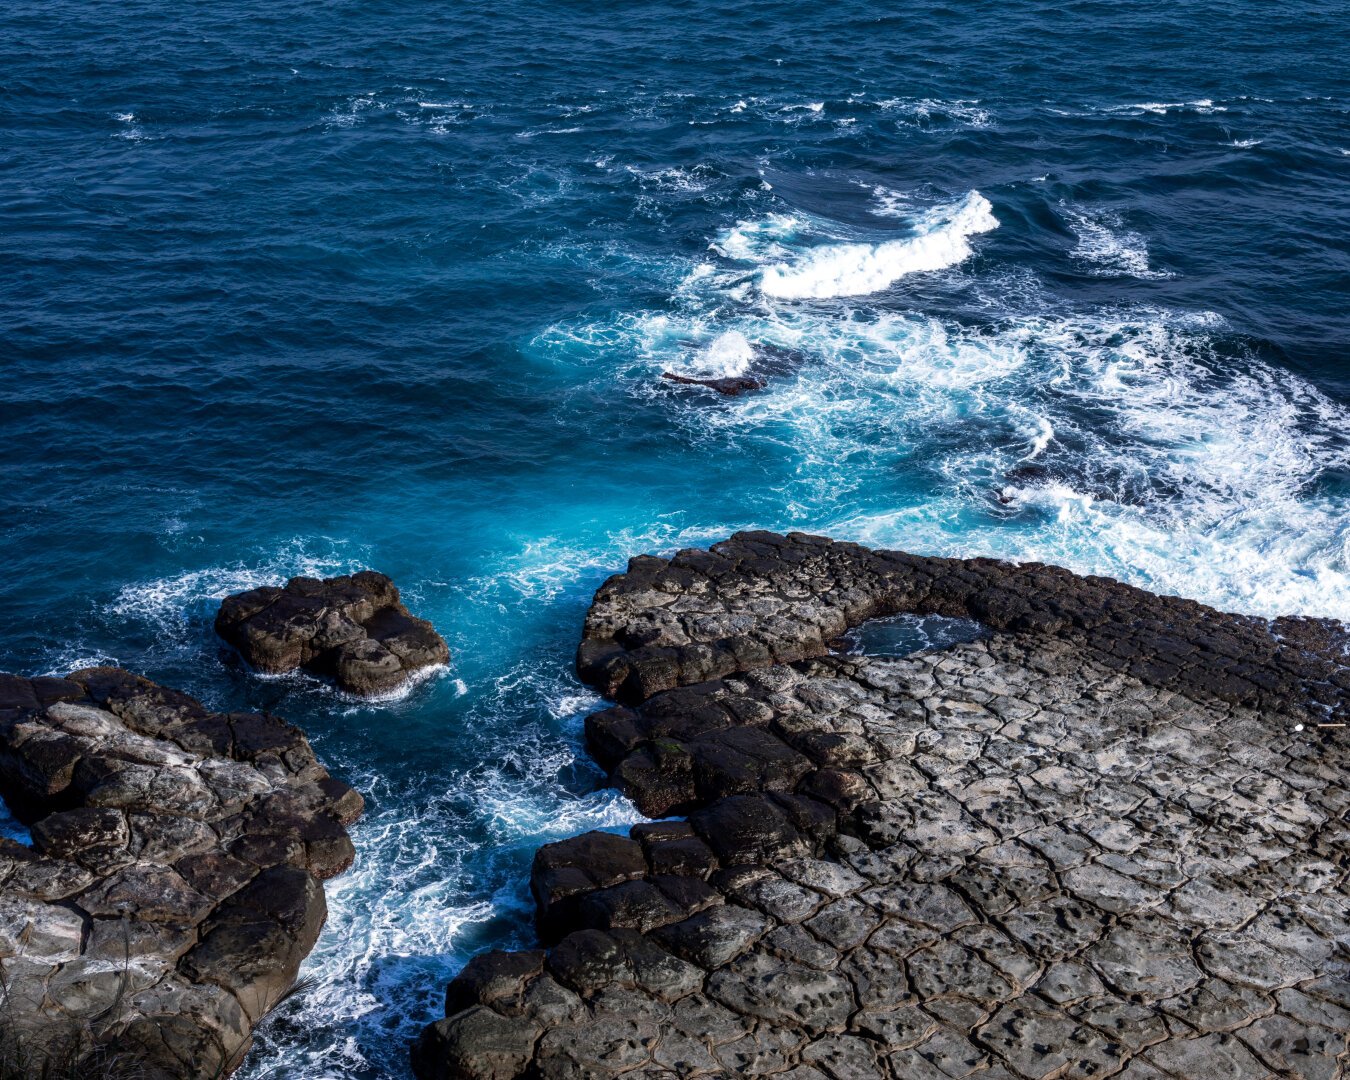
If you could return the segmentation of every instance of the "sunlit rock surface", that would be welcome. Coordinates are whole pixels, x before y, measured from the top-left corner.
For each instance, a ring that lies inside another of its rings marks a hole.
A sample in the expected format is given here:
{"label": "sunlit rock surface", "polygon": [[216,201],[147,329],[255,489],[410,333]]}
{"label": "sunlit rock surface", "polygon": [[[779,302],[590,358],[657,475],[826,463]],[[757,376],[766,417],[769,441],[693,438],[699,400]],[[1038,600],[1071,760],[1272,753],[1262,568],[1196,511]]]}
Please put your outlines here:
{"label": "sunlit rock surface", "polygon": [[264,674],[284,674],[300,669],[331,678],[342,691],[365,697],[388,694],[401,688],[420,672],[449,662],[449,647],[428,621],[413,616],[402,602],[397,588],[387,576],[371,571],[324,579],[294,577],[284,587],[264,586],[225,598],[215,620],[216,633],[236,648],[250,665]]}
{"label": "sunlit rock surface", "polygon": [[[1268,623],[1049,567],[917,558],[797,535],[743,534],[708,551],[636,560],[596,594],[578,659],[583,676],[625,703],[588,718],[591,751],[647,814],[688,816],[636,826],[628,837],[594,833],[542,848],[531,874],[546,951],[481,955],[448,987],[447,1018],[428,1028],[413,1057],[420,1077],[788,1076],[797,1079],[1097,1078],[1342,1077],[1350,1028],[1350,789],[1345,728],[1333,727],[1347,712],[1346,632],[1338,623],[1294,619]],[[830,655],[829,643],[860,620],[904,611],[978,618],[991,636],[908,657]]]}
{"label": "sunlit rock surface", "polygon": [[[322,769],[301,731],[269,714],[211,712],[190,697],[115,668],[92,668],[58,679],[0,675],[0,794],[31,827],[32,847],[0,839],[0,965],[5,987],[4,1037],[11,1057],[16,1039],[36,1070],[46,1047],[81,1043],[143,1076],[221,1076],[236,1068],[250,1044],[251,1029],[293,984],[301,961],[314,944],[327,913],[320,881],[350,866],[354,850],[345,828],[364,808],[360,795]],[[93,1067],[70,1075],[104,1075]]]}

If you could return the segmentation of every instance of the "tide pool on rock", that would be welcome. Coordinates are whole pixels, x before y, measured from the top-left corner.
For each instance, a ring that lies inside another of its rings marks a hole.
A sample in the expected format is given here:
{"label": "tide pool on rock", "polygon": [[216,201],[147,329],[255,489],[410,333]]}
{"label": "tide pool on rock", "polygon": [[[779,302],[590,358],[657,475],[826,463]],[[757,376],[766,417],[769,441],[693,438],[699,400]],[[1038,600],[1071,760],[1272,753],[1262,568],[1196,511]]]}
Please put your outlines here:
{"label": "tide pool on rock", "polygon": [[[0,7],[0,200],[6,288],[0,289],[0,538],[0,669],[41,674],[114,663],[190,693],[215,711],[270,709],[306,730],[323,762],[368,795],[352,869],[327,883],[330,918],[304,968],[315,984],[262,1026],[242,1074],[250,1080],[388,1080],[406,1075],[408,1044],[441,1010],[444,984],[480,950],[534,945],[528,867],[540,845],[595,828],[626,829],[641,818],[583,751],[583,721],[601,702],[571,671],[578,635],[594,590],[632,555],[710,544],[741,528],[798,529],[939,556],[1038,559],[1246,614],[1350,616],[1346,251],[1350,209],[1341,14],[1332,5],[1228,3],[815,5],[759,3],[452,7],[136,0],[114,19],[90,19],[88,4],[15,0]],[[396,580],[410,609],[445,635],[455,663],[392,703],[353,702],[304,673],[266,679],[223,661],[211,619],[227,594],[374,567]],[[999,227],[967,233],[965,257],[862,294],[793,298],[765,294],[766,271],[797,272],[833,244],[891,251],[978,191]],[[754,377],[766,385],[734,397],[660,378]],[[718,252],[739,228],[749,247]]]}

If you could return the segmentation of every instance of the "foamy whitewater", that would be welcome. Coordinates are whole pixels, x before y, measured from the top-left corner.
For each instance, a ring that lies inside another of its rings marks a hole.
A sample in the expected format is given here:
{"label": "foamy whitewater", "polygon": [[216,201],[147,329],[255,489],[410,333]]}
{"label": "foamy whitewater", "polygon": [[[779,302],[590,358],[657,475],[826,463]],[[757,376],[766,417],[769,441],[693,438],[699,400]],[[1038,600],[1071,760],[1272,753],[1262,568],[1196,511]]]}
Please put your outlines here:
{"label": "foamy whitewater", "polygon": [[863,295],[884,290],[908,274],[938,270],[957,265],[973,255],[970,237],[999,227],[989,202],[977,192],[971,192],[957,205],[932,209],[914,222],[914,237],[877,243],[826,244],[812,248],[793,263],[771,265],[762,271],[759,288],[767,296],[783,299],[819,299]]}
{"label": "foamy whitewater", "polygon": [[[442,1009],[445,982],[480,950],[533,943],[527,867],[539,843],[636,819],[584,754],[581,723],[598,702],[572,675],[573,653],[591,593],[634,554],[710,544],[739,528],[796,528],[932,554],[1047,560],[1243,612],[1350,616],[1350,141],[1343,13],[1333,5],[1134,5],[750,5],[537,6],[447,7],[140,3],[131,19],[90,21],[86,4],[13,2],[0,10],[3,254],[0,531],[0,669],[42,674],[116,662],[226,709],[269,709],[305,729],[325,763],[367,794],[354,868],[328,885],[330,920],[303,973],[313,983],[261,1027],[241,1080],[392,1080],[406,1076],[409,1040]],[[210,627],[220,597],[255,585],[369,567],[386,571],[450,642],[452,664],[393,701],[356,702],[307,677],[258,679],[221,648]],[[940,645],[974,628],[905,620],[867,630],[869,649]],[[737,398],[662,379],[664,373],[763,382]]]}

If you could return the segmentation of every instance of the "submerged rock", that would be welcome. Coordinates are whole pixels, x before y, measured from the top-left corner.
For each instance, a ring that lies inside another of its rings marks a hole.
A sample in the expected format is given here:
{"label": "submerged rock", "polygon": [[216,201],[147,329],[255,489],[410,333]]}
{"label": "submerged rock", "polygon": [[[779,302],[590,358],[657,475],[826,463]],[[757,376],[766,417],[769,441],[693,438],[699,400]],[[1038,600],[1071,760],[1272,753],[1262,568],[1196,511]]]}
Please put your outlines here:
{"label": "submerged rock", "polygon": [[223,1076],[236,1069],[251,1042],[251,1030],[293,985],[299,965],[316,941],[327,911],[320,882],[350,866],[354,851],[345,827],[363,812],[362,796],[322,769],[302,732],[270,714],[212,712],[188,696],[115,668],[91,668],[62,679],[0,675],[0,795],[31,828],[32,847],[0,839],[0,965],[7,994],[3,1050],[12,1055],[16,1041],[34,1063],[46,1052],[68,1057],[71,1045],[134,1064],[138,1075]]}
{"label": "submerged rock", "polygon": [[296,576],[283,587],[262,587],[225,598],[216,617],[214,629],[258,671],[269,674],[284,674],[300,668],[334,679],[339,688],[356,695],[374,696],[395,690],[420,671],[449,661],[449,648],[428,621],[414,617],[401,602],[398,590],[386,575],[365,571],[324,580]]}
{"label": "submerged rock", "polygon": [[[669,371],[662,372],[663,379],[679,384],[700,386],[711,389],[724,396],[737,396],[743,393],[762,389],[768,386],[769,378],[788,374],[801,366],[806,360],[805,355],[797,351],[765,343],[753,345],[737,334],[739,341],[731,348],[745,350],[746,368],[734,374],[716,375],[681,374]],[[712,370],[728,370],[724,365],[714,364]]]}
{"label": "submerged rock", "polygon": [[[689,817],[634,826],[627,838],[597,832],[541,848],[531,876],[546,952],[480,956],[449,986],[445,1019],[427,1027],[412,1059],[423,1079],[577,1076],[862,1078],[1112,1076],[1340,1076],[1350,1032],[1350,885],[1350,742],[1334,724],[1350,707],[1346,627],[1329,620],[1260,621],[1049,567],[914,557],[804,536],[755,533],[669,559],[639,558],[596,593],[578,660],[583,677],[623,702],[587,719],[587,744],[616,784],[650,814]],[[827,642],[866,619],[903,612],[979,618],[990,635],[909,656],[827,656]]]}
{"label": "submerged rock", "polygon": [[747,375],[724,377],[696,377],[681,375],[663,371],[662,378],[679,384],[704,386],[726,396],[737,396],[743,392],[760,389],[767,385],[766,381],[757,377]]}

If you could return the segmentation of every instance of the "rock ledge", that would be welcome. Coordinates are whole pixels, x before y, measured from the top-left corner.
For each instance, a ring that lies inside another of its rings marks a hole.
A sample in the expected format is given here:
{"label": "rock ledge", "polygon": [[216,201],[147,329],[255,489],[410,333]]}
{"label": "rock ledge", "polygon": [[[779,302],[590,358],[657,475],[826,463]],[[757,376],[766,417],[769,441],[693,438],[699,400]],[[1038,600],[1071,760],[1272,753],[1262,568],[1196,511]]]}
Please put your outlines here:
{"label": "rock ledge", "polygon": [[[808,536],[755,533],[669,559],[638,558],[597,592],[578,657],[581,675],[624,703],[587,719],[590,749],[646,813],[688,817],[636,825],[627,837],[595,832],[540,849],[531,875],[545,950],[479,955],[447,988],[446,1018],[427,1028],[412,1057],[421,1078],[789,1077],[793,1080],[972,1080],[1337,1078],[1346,1075],[1350,1008],[1350,753],[1342,729],[1315,726],[1347,714],[1346,628],[1324,620],[1246,618],[1051,567],[882,553]],[[864,619],[902,612],[977,617],[994,631],[989,638],[906,657],[830,655],[827,643]]]}

